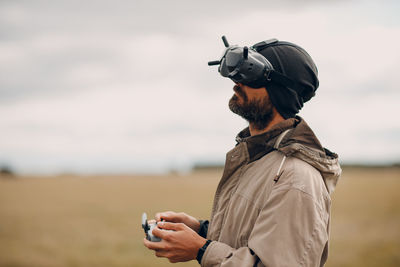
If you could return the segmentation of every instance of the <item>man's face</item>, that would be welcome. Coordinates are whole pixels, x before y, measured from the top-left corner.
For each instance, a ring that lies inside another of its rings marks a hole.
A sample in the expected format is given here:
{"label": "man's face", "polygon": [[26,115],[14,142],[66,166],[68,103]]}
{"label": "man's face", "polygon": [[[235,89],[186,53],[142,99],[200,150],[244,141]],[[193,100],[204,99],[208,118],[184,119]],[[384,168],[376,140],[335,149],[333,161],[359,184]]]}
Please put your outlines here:
{"label": "man's face", "polygon": [[264,87],[262,88],[255,89],[239,83],[234,85],[233,89],[235,93],[232,97],[229,102],[229,107],[231,111],[239,115],[248,121],[248,122],[253,124],[256,129],[261,130],[265,128],[270,122],[273,118],[274,113],[274,109],[269,97],[267,90]]}

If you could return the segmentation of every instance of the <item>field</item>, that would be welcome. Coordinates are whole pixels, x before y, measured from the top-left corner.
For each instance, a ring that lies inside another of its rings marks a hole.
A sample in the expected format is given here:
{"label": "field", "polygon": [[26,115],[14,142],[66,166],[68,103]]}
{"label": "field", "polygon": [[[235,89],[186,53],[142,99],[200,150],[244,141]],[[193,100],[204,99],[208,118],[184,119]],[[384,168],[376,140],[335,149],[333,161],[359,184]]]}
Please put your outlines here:
{"label": "field", "polygon": [[[140,224],[142,212],[146,211],[150,217],[156,212],[166,210],[184,211],[198,218],[208,218],[216,186],[221,175],[221,171],[200,171],[188,174],[174,174],[162,176],[86,176],[28,177],[0,178],[0,266],[15,267],[30,266],[111,266],[198,266],[197,262],[183,263],[172,265],[165,259],[157,258],[142,245],[143,234]],[[374,169],[364,169],[350,168],[345,170],[333,197],[330,252],[327,267],[343,266],[362,267],[379,266],[400,266],[400,168]]]}

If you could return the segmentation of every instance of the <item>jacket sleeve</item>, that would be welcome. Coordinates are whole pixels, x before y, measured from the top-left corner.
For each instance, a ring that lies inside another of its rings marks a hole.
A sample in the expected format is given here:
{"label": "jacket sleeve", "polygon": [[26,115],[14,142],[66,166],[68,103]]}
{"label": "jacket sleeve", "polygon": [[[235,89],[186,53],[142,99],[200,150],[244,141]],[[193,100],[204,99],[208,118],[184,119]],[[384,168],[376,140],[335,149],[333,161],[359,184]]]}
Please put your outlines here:
{"label": "jacket sleeve", "polygon": [[328,239],[327,225],[328,223],[328,213],[323,211],[311,195],[297,188],[290,187],[285,189],[281,188],[272,193],[266,203],[262,208],[250,235],[248,242],[248,246],[235,249],[223,243],[215,241],[211,242],[204,254],[200,265],[204,267],[218,266],[231,267],[264,266],[272,267],[289,266],[320,266],[321,256]]}
{"label": "jacket sleeve", "polygon": [[200,224],[200,225],[199,229],[198,234],[204,238],[206,238],[208,230],[209,221],[207,220],[199,220]]}

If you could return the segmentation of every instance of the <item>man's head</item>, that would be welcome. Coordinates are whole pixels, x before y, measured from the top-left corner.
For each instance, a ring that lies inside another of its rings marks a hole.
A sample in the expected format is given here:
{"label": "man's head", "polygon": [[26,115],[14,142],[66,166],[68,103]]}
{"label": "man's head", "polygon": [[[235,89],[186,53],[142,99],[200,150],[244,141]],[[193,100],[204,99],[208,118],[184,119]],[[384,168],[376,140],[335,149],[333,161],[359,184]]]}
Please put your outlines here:
{"label": "man's head", "polygon": [[272,65],[274,70],[288,77],[298,85],[295,87],[289,87],[273,80],[262,85],[268,91],[271,101],[281,115],[286,119],[295,116],[300,110],[305,102],[309,101],[314,96],[319,84],[318,75],[318,71],[316,66],[309,54],[302,48],[294,44],[286,42],[277,42],[268,45],[259,47],[258,52],[266,58]]}
{"label": "man's head", "polygon": [[264,88],[257,89],[238,83],[234,85],[233,89],[235,93],[232,97],[229,102],[229,107],[231,111],[239,115],[248,121],[257,130],[261,130],[267,127],[270,123],[276,116],[280,116],[275,108],[272,104],[269,97],[267,90]]}
{"label": "man's head", "polygon": [[[272,39],[258,43],[249,48],[235,45],[229,45],[224,35],[223,40],[226,48],[221,59],[217,61],[210,61],[208,65],[219,65],[218,70],[222,76],[230,78],[241,88],[245,85],[254,89],[263,90],[267,90],[268,99],[276,109],[282,117],[286,119],[295,116],[303,106],[303,104],[313,97],[319,85],[317,69],[313,61],[306,51],[300,47],[292,43]],[[231,101],[230,107],[234,112],[240,114],[248,120],[255,116],[246,116],[254,112],[242,112],[236,104],[235,97]],[[247,100],[243,104],[248,105]],[[255,100],[249,102],[255,103]],[[247,107],[246,111],[251,107]]]}

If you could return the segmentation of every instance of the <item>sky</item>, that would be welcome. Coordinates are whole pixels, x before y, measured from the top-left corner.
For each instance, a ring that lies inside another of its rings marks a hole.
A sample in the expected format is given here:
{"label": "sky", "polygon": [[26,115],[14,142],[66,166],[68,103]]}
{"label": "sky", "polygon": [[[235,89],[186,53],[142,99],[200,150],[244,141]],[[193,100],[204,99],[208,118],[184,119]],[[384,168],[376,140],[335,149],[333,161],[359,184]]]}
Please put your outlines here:
{"label": "sky", "polygon": [[244,120],[228,110],[228,102],[233,93],[231,81],[219,75],[217,68],[207,66],[207,61],[219,59],[224,47],[220,36],[226,35],[230,44],[249,45],[271,38],[293,42],[306,49],[318,66],[320,85],[314,98],[307,102],[299,114],[312,128],[323,145],[339,154],[341,163],[399,163],[400,155],[400,97],[398,74],[400,67],[400,5],[398,1],[266,1],[103,1],[12,1],[0,0],[0,165],[9,166],[17,172],[45,174],[60,173],[147,173],[189,169],[197,163],[223,163],[226,152],[234,146],[236,134],[247,125]]}

